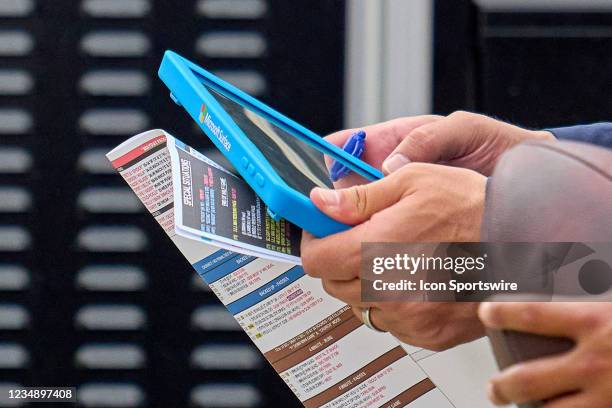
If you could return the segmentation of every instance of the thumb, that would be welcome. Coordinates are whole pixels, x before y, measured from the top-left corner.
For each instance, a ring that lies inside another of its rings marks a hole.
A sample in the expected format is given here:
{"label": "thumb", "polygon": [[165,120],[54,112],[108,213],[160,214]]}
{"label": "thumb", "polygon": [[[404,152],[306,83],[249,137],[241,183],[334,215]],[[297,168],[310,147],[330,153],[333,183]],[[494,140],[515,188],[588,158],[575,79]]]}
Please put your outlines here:
{"label": "thumb", "polygon": [[407,163],[416,162],[437,163],[451,160],[464,154],[470,147],[481,132],[481,128],[487,124],[486,117],[468,112],[456,112],[438,121],[418,127],[410,132],[400,143],[382,164],[383,171],[387,174],[392,173]]}
{"label": "thumb", "polygon": [[401,185],[395,180],[399,177],[392,177],[391,176],[368,184],[358,185],[347,188],[335,190],[319,188],[315,188],[310,192],[310,197],[314,204],[323,212],[329,216],[340,222],[351,225],[355,225],[360,224],[368,220],[372,215],[389,207],[398,202],[401,198],[403,193]]}

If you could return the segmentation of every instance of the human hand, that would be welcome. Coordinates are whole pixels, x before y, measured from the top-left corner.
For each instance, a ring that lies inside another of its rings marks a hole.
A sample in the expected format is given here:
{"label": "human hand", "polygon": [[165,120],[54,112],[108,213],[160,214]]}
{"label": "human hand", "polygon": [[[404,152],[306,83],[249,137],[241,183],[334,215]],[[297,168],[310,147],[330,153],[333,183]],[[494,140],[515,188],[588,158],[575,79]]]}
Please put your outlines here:
{"label": "human hand", "polygon": [[462,111],[458,111],[448,116],[438,120],[433,120],[415,128],[403,138],[382,165],[383,171],[388,174],[410,162],[419,162],[438,163],[471,169],[487,176],[491,174],[499,157],[507,150],[515,145],[527,140],[537,139],[546,140],[556,140],[551,132],[543,131],[533,131],[521,128],[486,116]]}
{"label": "human hand", "polygon": [[[372,125],[357,129],[348,129],[336,132],[325,137],[325,140],[341,148],[348,138],[358,130],[361,129],[366,132],[366,147],[361,159],[372,166],[380,170],[383,162],[405,137],[415,129],[426,124],[431,123],[442,118],[441,116],[428,115],[400,118]],[[344,188],[359,184],[364,184],[369,181],[355,173],[352,173],[334,183],[335,188]],[[331,166],[332,159],[326,156],[325,160],[328,167]]]}
{"label": "human hand", "polygon": [[560,355],[542,358],[518,364],[507,369],[492,379],[489,386],[489,398],[497,405],[545,400],[547,402],[540,408],[609,408],[612,402],[612,303],[577,303],[483,303],[480,308],[479,315],[484,324],[490,328],[514,330],[547,336],[566,337],[575,341],[576,345],[571,351]]}
{"label": "human hand", "polygon": [[[374,325],[382,330],[388,331],[401,340],[413,345],[434,350],[441,350],[483,336],[483,328],[476,315],[477,304],[471,303],[437,303],[385,302],[362,304],[361,299],[361,284],[359,278],[361,243],[365,241],[376,242],[466,242],[479,240],[484,203],[486,178],[471,170],[421,163],[412,163],[382,179],[368,184],[337,190],[314,189],[311,193],[311,199],[320,210],[336,220],[356,226],[349,230],[319,239],[305,232],[302,238],[301,256],[305,271],[311,276],[321,278],[325,289],[328,293],[352,306],[359,319],[362,307],[371,307],[371,318]],[[340,247],[343,255],[337,254]]]}

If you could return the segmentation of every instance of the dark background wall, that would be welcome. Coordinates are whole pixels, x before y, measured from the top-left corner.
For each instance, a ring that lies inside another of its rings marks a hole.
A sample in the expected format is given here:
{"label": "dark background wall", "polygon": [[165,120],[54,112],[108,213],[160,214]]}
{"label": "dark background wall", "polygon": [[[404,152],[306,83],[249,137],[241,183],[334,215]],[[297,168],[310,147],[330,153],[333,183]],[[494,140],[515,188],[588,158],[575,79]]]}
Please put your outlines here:
{"label": "dark background wall", "polygon": [[211,293],[206,290],[186,262],[108,164],[103,154],[130,136],[154,126],[163,128],[203,151],[210,145],[184,112],[169,99],[167,90],[155,74],[165,49],[174,49],[320,132],[338,129],[342,124],[344,4],[326,1],[290,2],[278,0],[213,1],[122,0],[0,1],[0,394],[17,385],[77,386],[83,406],[215,407],[298,406],[298,402]]}
{"label": "dark background wall", "polygon": [[535,11],[516,10],[490,11],[467,0],[435,1],[435,56],[434,111],[445,114],[458,109],[472,109],[526,126],[537,128],[606,120],[612,119],[612,83],[610,69],[612,62],[612,12],[600,9],[560,10],[551,7]]}

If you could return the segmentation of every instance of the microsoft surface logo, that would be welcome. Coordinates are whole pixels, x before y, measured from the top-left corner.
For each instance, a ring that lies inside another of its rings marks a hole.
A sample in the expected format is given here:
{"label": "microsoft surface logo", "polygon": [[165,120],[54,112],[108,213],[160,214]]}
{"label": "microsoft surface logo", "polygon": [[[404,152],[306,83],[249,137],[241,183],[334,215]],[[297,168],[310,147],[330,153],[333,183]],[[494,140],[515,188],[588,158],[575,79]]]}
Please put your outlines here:
{"label": "microsoft surface logo", "polygon": [[204,104],[202,104],[199,116],[199,122],[202,124],[204,124],[207,113],[207,106]]}
{"label": "microsoft surface logo", "polygon": [[210,131],[219,141],[223,147],[225,149],[229,151],[231,148],[231,144],[221,127],[215,123],[209,113],[206,105],[202,104],[199,115],[198,119],[200,123],[207,127]]}

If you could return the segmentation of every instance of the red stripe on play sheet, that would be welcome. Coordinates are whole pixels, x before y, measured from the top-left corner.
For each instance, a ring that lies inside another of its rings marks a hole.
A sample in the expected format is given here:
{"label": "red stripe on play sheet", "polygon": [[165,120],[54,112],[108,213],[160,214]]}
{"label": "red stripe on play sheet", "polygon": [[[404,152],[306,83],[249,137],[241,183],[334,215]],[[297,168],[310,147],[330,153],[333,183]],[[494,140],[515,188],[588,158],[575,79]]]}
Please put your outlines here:
{"label": "red stripe on play sheet", "polygon": [[120,167],[132,161],[153,148],[166,141],[166,137],[163,135],[155,138],[145,143],[130,151],[124,155],[113,161],[112,164],[115,169]]}

